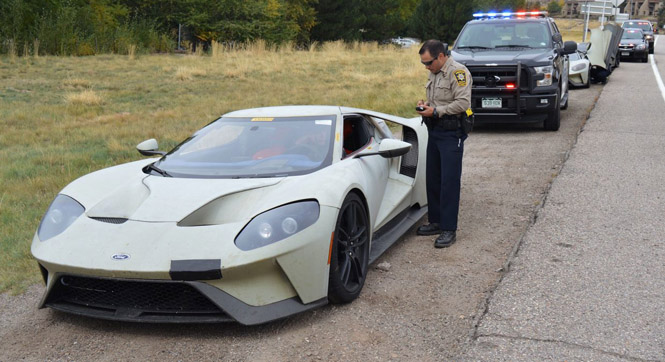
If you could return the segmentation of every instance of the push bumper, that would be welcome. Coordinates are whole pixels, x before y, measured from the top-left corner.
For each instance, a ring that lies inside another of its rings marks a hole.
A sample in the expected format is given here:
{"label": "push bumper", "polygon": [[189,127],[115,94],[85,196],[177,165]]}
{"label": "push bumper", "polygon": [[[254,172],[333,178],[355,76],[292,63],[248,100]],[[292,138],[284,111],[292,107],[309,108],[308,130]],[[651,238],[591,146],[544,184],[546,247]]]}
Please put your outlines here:
{"label": "push bumper", "polygon": [[[503,91],[498,93],[486,92],[477,92],[472,95],[472,109],[475,115],[475,121],[478,123],[526,123],[544,121],[547,117],[548,113],[554,110],[557,105],[556,95],[556,88],[551,92],[533,94],[522,92],[521,93],[517,90]],[[499,102],[494,102],[495,107],[491,107],[490,103],[492,99],[501,99],[500,107],[496,107]]]}

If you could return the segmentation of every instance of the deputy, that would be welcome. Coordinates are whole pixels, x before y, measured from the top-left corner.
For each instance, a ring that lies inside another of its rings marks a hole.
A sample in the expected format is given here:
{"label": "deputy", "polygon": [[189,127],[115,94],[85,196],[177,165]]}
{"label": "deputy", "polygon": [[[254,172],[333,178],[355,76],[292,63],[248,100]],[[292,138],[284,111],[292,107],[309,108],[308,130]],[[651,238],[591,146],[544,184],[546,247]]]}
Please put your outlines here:
{"label": "deputy", "polygon": [[448,247],[455,242],[457,229],[464,144],[467,135],[462,127],[461,120],[470,108],[472,79],[467,68],[449,57],[447,51],[448,45],[437,40],[427,40],[419,51],[421,63],[431,72],[426,87],[427,103],[422,100],[416,104],[423,110],[418,112],[427,126],[429,138],[426,152],[426,184],[428,204],[428,224],[423,225],[417,229],[417,235],[439,235],[433,244],[437,248]]}

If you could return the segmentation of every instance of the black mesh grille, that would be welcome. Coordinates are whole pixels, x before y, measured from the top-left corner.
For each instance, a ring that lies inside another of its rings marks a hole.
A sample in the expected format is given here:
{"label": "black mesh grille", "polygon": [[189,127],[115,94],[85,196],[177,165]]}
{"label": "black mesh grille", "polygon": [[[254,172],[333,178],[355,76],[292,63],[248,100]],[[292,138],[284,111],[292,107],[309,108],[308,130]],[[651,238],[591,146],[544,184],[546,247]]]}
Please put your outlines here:
{"label": "black mesh grille", "polygon": [[137,311],[133,314],[152,313],[166,314],[173,313],[207,314],[214,313],[223,313],[219,308],[192,286],[185,283],[168,281],[136,281],[117,279],[109,279],[72,276],[61,276],[49,296],[46,303],[66,303],[93,308],[110,310]]}
{"label": "black mesh grille", "polygon": [[402,161],[400,169],[400,174],[410,177],[414,178],[416,174],[417,169],[418,157],[418,141],[416,133],[413,129],[407,127],[403,127],[403,140],[411,144],[412,146],[409,152],[402,157]]}
{"label": "black mesh grille", "polygon": [[90,217],[93,219],[102,222],[116,224],[122,224],[128,220],[127,218],[121,218],[103,217]]}

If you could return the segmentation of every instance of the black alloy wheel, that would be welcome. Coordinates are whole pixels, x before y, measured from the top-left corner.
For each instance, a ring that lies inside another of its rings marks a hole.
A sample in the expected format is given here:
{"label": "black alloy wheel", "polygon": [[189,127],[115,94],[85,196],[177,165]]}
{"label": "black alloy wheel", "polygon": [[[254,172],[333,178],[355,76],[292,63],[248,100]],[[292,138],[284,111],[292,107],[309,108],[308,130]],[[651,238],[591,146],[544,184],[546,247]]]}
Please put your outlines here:
{"label": "black alloy wheel", "polygon": [[362,201],[358,195],[352,192],[345,199],[340,209],[333,239],[328,288],[328,298],[333,303],[347,303],[356,299],[362,290],[368,269],[370,230],[367,212]]}

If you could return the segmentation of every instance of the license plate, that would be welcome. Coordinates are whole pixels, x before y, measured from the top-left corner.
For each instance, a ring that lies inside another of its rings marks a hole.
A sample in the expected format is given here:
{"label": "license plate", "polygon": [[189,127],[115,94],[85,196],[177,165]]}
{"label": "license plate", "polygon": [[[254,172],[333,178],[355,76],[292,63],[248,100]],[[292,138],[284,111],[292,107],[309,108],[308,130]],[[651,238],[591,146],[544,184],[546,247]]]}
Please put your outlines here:
{"label": "license plate", "polygon": [[501,108],[502,106],[502,99],[500,98],[482,98],[482,108]]}
{"label": "license plate", "polygon": [[624,56],[628,56],[631,54],[628,52],[621,52],[621,55]]}

